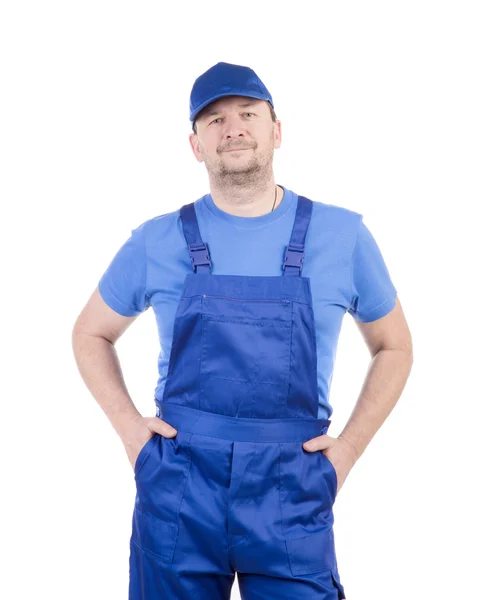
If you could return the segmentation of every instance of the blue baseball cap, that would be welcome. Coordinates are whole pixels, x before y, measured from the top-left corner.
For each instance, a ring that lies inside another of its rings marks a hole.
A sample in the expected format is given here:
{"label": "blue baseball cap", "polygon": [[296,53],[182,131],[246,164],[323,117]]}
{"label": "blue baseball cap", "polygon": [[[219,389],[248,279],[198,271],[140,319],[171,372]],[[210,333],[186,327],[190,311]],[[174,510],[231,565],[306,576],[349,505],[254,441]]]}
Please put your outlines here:
{"label": "blue baseball cap", "polygon": [[268,101],[274,108],[272,97],[265,85],[251,68],[244,66],[223,62],[219,62],[197,78],[193,85],[190,97],[190,120],[193,124],[199,112],[210,103],[222,97],[233,95],[245,96],[261,100]]}

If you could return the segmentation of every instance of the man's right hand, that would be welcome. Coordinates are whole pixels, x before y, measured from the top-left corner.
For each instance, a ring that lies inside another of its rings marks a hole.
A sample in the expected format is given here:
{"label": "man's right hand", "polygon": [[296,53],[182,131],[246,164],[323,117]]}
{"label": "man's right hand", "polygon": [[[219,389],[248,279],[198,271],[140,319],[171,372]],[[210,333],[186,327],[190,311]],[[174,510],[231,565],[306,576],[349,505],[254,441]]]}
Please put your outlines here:
{"label": "man's right hand", "polygon": [[142,448],[152,436],[156,433],[168,438],[175,437],[178,433],[176,429],[172,427],[169,423],[157,417],[143,417],[141,416],[133,420],[123,433],[121,437],[123,443],[133,470],[134,469],[137,458]]}

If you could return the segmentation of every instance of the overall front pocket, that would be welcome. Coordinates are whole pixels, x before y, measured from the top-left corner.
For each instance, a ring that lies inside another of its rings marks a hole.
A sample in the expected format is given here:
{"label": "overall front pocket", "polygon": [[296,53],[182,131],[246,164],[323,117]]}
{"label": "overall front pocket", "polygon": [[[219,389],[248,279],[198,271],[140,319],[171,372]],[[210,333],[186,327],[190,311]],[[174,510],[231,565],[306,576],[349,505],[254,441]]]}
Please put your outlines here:
{"label": "overall front pocket", "polygon": [[139,452],[137,457],[135,461],[134,470],[134,476],[137,477],[141,469],[148,457],[156,441],[155,439],[159,434],[155,433],[144,444]]}
{"label": "overall front pocket", "polygon": [[170,438],[159,435],[153,436],[142,450],[144,456],[149,458],[139,465],[136,477],[135,519],[133,521],[133,536],[137,544],[156,553],[154,544],[155,532],[162,534],[164,539],[168,542],[168,551],[165,556],[169,555],[171,551],[171,538],[176,538],[179,525],[179,514],[191,466],[191,441],[192,433],[178,430],[176,436]]}
{"label": "overall front pocket", "polygon": [[333,492],[334,502],[337,494],[338,479],[337,474],[337,473],[333,464],[329,458],[320,450],[319,452],[321,456],[322,461],[326,463],[332,476],[333,481],[332,494]]}
{"label": "overall front pocket", "polygon": [[334,476],[334,467],[321,451],[309,452],[304,449],[301,442],[291,442],[289,443],[280,443],[280,500],[282,515],[282,523],[283,535],[287,538],[296,538],[318,531],[322,528],[329,529],[333,522],[333,505],[335,500],[336,484]]}

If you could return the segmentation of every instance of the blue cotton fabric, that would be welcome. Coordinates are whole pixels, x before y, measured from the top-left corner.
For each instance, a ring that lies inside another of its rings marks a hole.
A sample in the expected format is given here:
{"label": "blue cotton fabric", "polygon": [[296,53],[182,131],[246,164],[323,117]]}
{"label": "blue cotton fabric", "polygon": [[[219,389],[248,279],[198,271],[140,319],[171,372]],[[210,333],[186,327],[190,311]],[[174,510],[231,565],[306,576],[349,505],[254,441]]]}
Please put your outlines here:
{"label": "blue cotton fabric", "polygon": [[331,420],[316,419],[318,408],[315,324],[309,278],[302,276],[304,245],[314,203],[300,195],[296,215],[282,276],[224,275],[211,274],[211,262],[200,234],[193,202],[180,210],[187,245],[197,271],[187,275],[176,314],[167,381],[162,402],[157,401],[157,415],[178,430],[174,439],[156,435],[142,447],[135,464],[136,491],[129,559],[129,600],[196,598],[200,600],[229,600],[236,573],[243,600],[258,600],[262,598],[336,600],[346,599],[336,557],[333,507],[338,489],[338,476],[334,464],[321,452],[311,453],[301,447],[307,439],[327,433]]}
{"label": "blue cotton fabric", "polygon": [[[381,318],[394,308],[397,292],[376,241],[359,213],[339,206],[315,201],[306,240],[303,275],[310,278],[310,282],[315,321],[317,351],[318,419],[330,418],[333,410],[329,397],[338,339],[344,315],[348,311],[358,322],[369,322]],[[161,350],[158,359],[159,376],[154,393],[154,400],[162,401],[170,357],[175,313],[180,299],[186,275],[193,272],[182,229],[179,209],[151,218],[138,225],[118,250],[103,273],[98,284],[101,296],[112,309],[126,317],[137,316],[152,306],[155,314]],[[210,193],[198,198],[194,205],[202,239],[209,245],[213,266],[212,273],[222,275],[244,275],[279,276],[286,247],[293,227],[298,197],[296,193],[279,184],[284,190],[283,199],[274,211],[258,217],[241,217],[229,214],[216,206]]]}

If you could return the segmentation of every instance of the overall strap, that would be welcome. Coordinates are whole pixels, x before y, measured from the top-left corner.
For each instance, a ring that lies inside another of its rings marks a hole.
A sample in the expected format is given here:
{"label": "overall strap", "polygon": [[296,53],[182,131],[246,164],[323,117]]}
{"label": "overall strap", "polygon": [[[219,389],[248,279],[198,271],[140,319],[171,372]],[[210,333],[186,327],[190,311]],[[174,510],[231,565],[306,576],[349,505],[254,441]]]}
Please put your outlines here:
{"label": "overall strap", "polygon": [[212,265],[208,245],[202,241],[194,206],[194,202],[180,207],[180,213],[184,234],[188,247],[190,257],[195,273],[203,273],[207,274],[211,273]]}
{"label": "overall strap", "polygon": [[304,259],[305,241],[307,231],[310,221],[313,206],[313,202],[307,198],[299,195],[296,213],[290,241],[286,249],[284,260],[282,267],[283,271],[283,275],[300,276],[302,272],[302,264]]}

